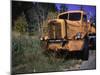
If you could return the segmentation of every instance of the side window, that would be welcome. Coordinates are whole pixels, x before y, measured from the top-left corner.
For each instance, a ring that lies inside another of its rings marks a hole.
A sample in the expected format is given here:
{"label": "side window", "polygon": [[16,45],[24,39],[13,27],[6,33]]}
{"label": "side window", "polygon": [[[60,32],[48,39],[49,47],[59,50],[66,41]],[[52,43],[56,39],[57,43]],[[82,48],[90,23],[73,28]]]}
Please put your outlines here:
{"label": "side window", "polygon": [[87,16],[85,15],[83,15],[83,21],[86,22],[87,22]]}
{"label": "side window", "polygon": [[68,19],[68,14],[62,14],[64,15],[60,15],[59,18],[60,19]]}

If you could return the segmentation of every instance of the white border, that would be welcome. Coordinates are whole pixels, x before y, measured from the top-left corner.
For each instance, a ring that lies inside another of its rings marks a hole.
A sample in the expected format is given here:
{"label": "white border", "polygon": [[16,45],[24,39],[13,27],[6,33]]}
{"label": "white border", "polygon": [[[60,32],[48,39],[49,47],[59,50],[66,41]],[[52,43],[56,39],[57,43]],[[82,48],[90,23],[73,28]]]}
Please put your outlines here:
{"label": "white border", "polygon": [[96,5],[96,0],[95,1],[93,0],[14,0],[17,1],[32,1],[39,2],[43,2],[56,3],[64,3],[77,4],[81,4],[92,5]]}
{"label": "white border", "polygon": [[8,0],[4,0],[0,1],[0,75],[3,75],[11,73],[10,72],[10,1]]}
{"label": "white border", "polygon": [[[11,18],[10,13],[10,0],[0,0],[0,75],[6,75],[10,74],[10,50],[11,52],[10,47],[10,24],[11,26],[10,21],[10,16]],[[64,3],[79,4],[92,5],[96,5],[97,9],[97,26],[96,24],[97,28],[96,26],[97,30],[96,28],[97,32],[97,63],[96,61],[97,65],[97,69],[95,70],[91,70],[79,71],[75,71],[61,72],[45,73],[38,73],[33,75],[64,75],[62,74],[67,75],[65,74],[70,75],[74,75],[72,74],[79,75],[85,75],[87,74],[90,75],[88,74],[93,75],[98,75],[98,74],[100,71],[100,58],[99,60],[100,54],[100,49],[99,51],[100,47],[99,45],[100,37],[99,30],[100,24],[99,26],[100,22],[100,7],[99,9],[100,5],[100,3],[99,5],[100,1],[98,0],[62,0],[64,1],[60,0],[29,0],[32,1],[40,2],[38,1],[43,2],[48,2],[53,3],[51,2],[56,3]],[[25,0],[23,0],[23,1],[27,1]],[[22,1],[20,0],[18,0],[20,1]]]}

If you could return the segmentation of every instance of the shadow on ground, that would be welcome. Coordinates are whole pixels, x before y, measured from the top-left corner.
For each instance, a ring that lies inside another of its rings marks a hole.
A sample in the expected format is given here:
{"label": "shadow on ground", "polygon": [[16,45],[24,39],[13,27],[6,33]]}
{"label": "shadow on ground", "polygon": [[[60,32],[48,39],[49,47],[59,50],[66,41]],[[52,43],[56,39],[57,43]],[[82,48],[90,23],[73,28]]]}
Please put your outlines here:
{"label": "shadow on ground", "polygon": [[64,58],[65,60],[72,59],[81,59],[81,55],[82,57],[81,52],[82,51],[75,51],[71,52],[61,51],[54,52],[56,51],[44,51],[44,54],[47,56],[52,56],[58,58]]}

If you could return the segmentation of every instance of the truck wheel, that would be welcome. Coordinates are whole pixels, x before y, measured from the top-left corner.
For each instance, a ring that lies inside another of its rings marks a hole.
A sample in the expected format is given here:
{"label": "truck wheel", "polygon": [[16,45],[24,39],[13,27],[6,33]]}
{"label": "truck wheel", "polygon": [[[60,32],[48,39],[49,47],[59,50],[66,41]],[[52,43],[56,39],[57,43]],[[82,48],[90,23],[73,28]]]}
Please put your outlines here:
{"label": "truck wheel", "polygon": [[82,51],[82,59],[84,60],[88,60],[89,54],[89,49],[88,42],[88,38],[85,38],[84,43],[84,45]]}

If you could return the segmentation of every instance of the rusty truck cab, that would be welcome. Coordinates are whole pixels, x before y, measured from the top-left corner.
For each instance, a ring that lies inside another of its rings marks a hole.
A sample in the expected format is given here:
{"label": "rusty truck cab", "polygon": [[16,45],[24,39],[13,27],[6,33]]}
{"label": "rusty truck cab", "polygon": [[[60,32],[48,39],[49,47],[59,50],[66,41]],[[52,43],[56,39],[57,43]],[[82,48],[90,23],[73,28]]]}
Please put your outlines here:
{"label": "rusty truck cab", "polygon": [[82,54],[82,56],[87,59],[88,57],[88,52],[89,54],[88,47],[88,39],[87,37],[89,32],[91,32],[91,27],[89,22],[87,22],[87,16],[85,12],[80,10],[76,11],[69,11],[62,13],[60,13],[57,17],[57,19],[52,19],[48,21],[48,35],[44,37],[44,38],[47,43],[48,44],[46,46],[48,50],[52,50],[56,51],[63,50],[71,52],[76,51],[82,51],[83,56]]}
{"label": "rusty truck cab", "polygon": [[51,20],[48,22],[48,49],[59,50],[63,49],[64,50],[72,51],[79,50],[82,48],[83,42],[81,39],[83,39],[85,37],[86,33],[85,29],[86,31],[85,27],[84,29],[85,25],[83,26],[84,21],[82,24],[83,16],[84,15],[86,14],[82,11],[68,11],[70,12],[66,12],[59,14],[61,15],[58,15],[57,19]]}

